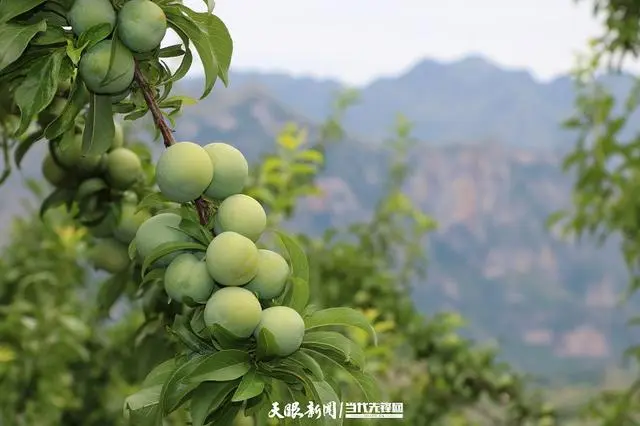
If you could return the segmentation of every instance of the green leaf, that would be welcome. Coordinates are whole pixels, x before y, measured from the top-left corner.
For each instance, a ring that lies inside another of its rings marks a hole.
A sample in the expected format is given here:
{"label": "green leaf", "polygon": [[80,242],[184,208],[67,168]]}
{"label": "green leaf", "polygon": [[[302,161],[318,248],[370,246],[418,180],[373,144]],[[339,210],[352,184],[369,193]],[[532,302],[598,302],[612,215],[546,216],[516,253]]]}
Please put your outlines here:
{"label": "green leaf", "polygon": [[316,350],[330,356],[338,362],[352,364],[358,368],[363,368],[365,364],[365,354],[361,347],[350,339],[339,333],[331,331],[317,331],[306,333],[303,340],[303,347]]}
{"label": "green leaf", "polygon": [[61,114],[48,125],[45,131],[45,135],[49,140],[53,140],[75,126],[75,120],[85,106],[89,98],[89,94],[84,84],[80,79],[76,79],[71,91],[67,102]]}
{"label": "green leaf", "polygon": [[366,317],[360,312],[354,309],[346,307],[338,307],[336,308],[330,308],[317,311],[305,318],[305,325],[307,330],[329,326],[350,326],[359,328],[367,332],[372,337],[375,346],[377,343],[377,336],[374,329]]}
{"label": "green leaf", "polygon": [[315,359],[306,353],[302,351],[297,351],[287,357],[286,360],[297,364],[312,374],[314,380],[324,380],[324,374],[320,366]]}
{"label": "green leaf", "polygon": [[40,217],[43,218],[46,211],[52,208],[59,206],[63,204],[71,205],[73,201],[75,193],[73,190],[62,188],[56,189],[44,199],[41,205],[39,213]]}
{"label": "green leaf", "polygon": [[232,398],[233,403],[247,400],[256,397],[263,393],[265,386],[264,378],[254,369],[252,369],[244,375],[237,389]]}
{"label": "green leaf", "polygon": [[211,415],[207,419],[211,425],[232,425],[235,418],[242,408],[242,403],[231,403],[225,405]]}
{"label": "green leaf", "polygon": [[159,192],[153,192],[143,198],[137,206],[136,213],[141,211],[147,209],[151,210],[164,207],[170,201]]}
{"label": "green leaf", "polygon": [[110,35],[113,29],[111,25],[107,23],[96,25],[90,28],[80,35],[77,42],[77,45],[80,49],[80,54],[84,49],[88,49],[96,44],[105,39]]}
{"label": "green leaf", "polygon": [[292,276],[297,277],[307,282],[309,281],[309,267],[307,257],[300,243],[293,237],[281,231],[275,231],[288,253],[290,259],[292,272]]}
{"label": "green leaf", "polygon": [[190,410],[192,421],[192,426],[201,426],[205,425],[208,416],[223,406],[228,397],[238,385],[239,381],[235,381],[217,382],[205,382],[200,384],[193,393],[191,399]]}
{"label": "green leaf", "polygon": [[218,72],[218,76],[223,82],[226,87],[229,83],[228,74],[231,62],[233,51],[233,42],[229,30],[221,19],[215,15],[203,13],[197,13],[191,10],[187,13],[208,33],[210,45],[217,62]]}
{"label": "green leaf", "polygon": [[197,367],[207,359],[207,355],[195,355],[186,362],[178,367],[170,376],[164,384],[160,398],[159,411],[163,414],[167,414],[175,410],[183,403],[192,391],[198,387],[199,383],[190,382],[187,379]]}
{"label": "green leaf", "polygon": [[208,356],[189,376],[189,381],[199,383],[205,381],[228,381],[237,379],[241,377],[249,371],[251,367],[249,354],[245,351],[231,349],[219,351]]}
{"label": "green leaf", "polygon": [[162,389],[162,385],[156,385],[156,386],[145,388],[126,398],[124,404],[126,410],[129,410],[130,424],[135,425],[153,426],[155,423],[154,419],[157,415],[158,408]]}
{"label": "green leaf", "polygon": [[21,141],[17,147],[14,152],[14,160],[16,165],[20,170],[22,160],[26,154],[33,145],[44,138],[44,133],[40,130],[29,135]]}
{"label": "green leaf", "polygon": [[245,348],[250,345],[250,341],[245,339],[241,339],[236,336],[228,330],[219,324],[214,324],[207,328],[210,333],[215,340],[215,341],[221,349],[240,349]]}
{"label": "green leaf", "polygon": [[283,298],[282,305],[290,307],[298,312],[302,314],[310,298],[310,290],[308,282],[298,277],[292,277],[288,284]]}
{"label": "green leaf", "polygon": [[180,231],[197,241],[207,246],[211,242],[213,235],[205,228],[198,222],[183,217],[177,228],[173,226],[169,227]]}
{"label": "green leaf", "polygon": [[324,365],[328,368],[336,368],[342,371],[352,378],[353,383],[357,386],[367,402],[376,402],[380,401],[381,397],[379,386],[375,379],[371,375],[361,371],[362,370],[347,367],[335,361],[330,357],[320,352],[307,349],[303,350],[312,356],[322,365]]}
{"label": "green leaf", "polygon": [[82,154],[87,156],[94,155],[101,155],[105,153],[110,149],[115,133],[115,127],[113,119],[112,105],[110,96],[91,93],[89,110],[85,119],[85,126],[83,134],[82,149]]}
{"label": "green leaf", "polygon": [[20,1],[12,0],[0,0],[0,23],[4,23],[28,11],[33,9],[39,5],[45,2],[47,0],[18,0]]}
{"label": "green leaf", "polygon": [[[130,260],[133,260],[137,258],[137,248],[135,240],[136,239],[132,240],[128,247],[128,255]],[[142,283],[145,283],[145,280],[143,279]]]}
{"label": "green leaf", "polygon": [[18,60],[25,50],[30,42],[38,33],[46,30],[47,26],[46,21],[43,20],[39,22],[28,26],[6,23],[0,24],[0,72],[8,66]]}
{"label": "green leaf", "polygon": [[173,358],[168,360],[161,363],[152,369],[152,371],[148,373],[143,382],[141,387],[146,388],[158,385],[163,385],[171,375],[175,371],[178,366],[175,358]]}
{"label": "green leaf", "polygon": [[28,128],[37,114],[39,113],[51,103],[57,90],[58,84],[58,79],[64,54],[61,50],[57,50],[47,55],[46,55],[32,65],[29,72],[15,91],[15,101],[19,108],[21,113],[21,119],[19,128],[15,135],[22,135]]}
{"label": "green leaf", "polygon": [[259,359],[267,359],[271,357],[271,354],[277,353],[280,350],[273,334],[265,328],[263,327],[260,331],[257,337],[257,350],[256,354]]}
{"label": "green leaf", "polygon": [[207,9],[209,13],[213,13],[212,12],[215,7],[215,0],[203,0],[206,5],[207,5]]}
{"label": "green leaf", "polygon": [[[312,384],[319,399],[319,403],[323,406],[335,402],[336,404],[340,404],[340,399],[336,392],[333,388],[328,382],[324,381],[313,381]],[[322,416],[322,422],[326,425],[342,425],[343,421],[343,417],[338,414],[336,420],[328,416]],[[339,407],[336,409],[339,410]]]}
{"label": "green leaf", "polygon": [[38,34],[32,39],[31,44],[38,46],[44,46],[56,44],[61,44],[66,43],[67,39],[65,33],[63,29],[59,27],[49,26],[45,31]]}
{"label": "green leaf", "polygon": [[200,243],[194,242],[168,242],[160,245],[145,258],[142,267],[142,274],[145,275],[147,270],[158,260],[167,255],[179,251],[187,250],[192,251],[206,251],[207,247]]}
{"label": "green leaf", "polygon": [[103,282],[100,286],[97,299],[97,306],[100,314],[106,315],[114,304],[123,293],[129,280],[128,271],[126,271],[112,276]]}
{"label": "green leaf", "polygon": [[200,353],[208,353],[216,349],[210,344],[210,343],[203,339],[195,333],[191,326],[189,318],[183,315],[176,315],[173,326],[171,328],[171,332],[179,338],[181,342],[194,351]]}

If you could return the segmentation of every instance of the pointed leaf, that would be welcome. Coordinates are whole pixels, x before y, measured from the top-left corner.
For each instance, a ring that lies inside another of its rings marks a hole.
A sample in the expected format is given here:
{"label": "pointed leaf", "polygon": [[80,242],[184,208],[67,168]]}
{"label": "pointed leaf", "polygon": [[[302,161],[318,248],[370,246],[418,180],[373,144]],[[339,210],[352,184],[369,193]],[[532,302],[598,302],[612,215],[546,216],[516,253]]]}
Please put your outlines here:
{"label": "pointed leaf", "polygon": [[363,369],[365,362],[365,355],[363,349],[353,341],[345,336],[339,333],[331,331],[313,331],[305,334],[303,341],[303,347],[313,349],[323,353],[331,357],[338,362],[351,364],[356,367]]}
{"label": "pointed leaf", "polygon": [[42,219],[47,210],[58,206],[62,204],[70,205],[74,198],[75,192],[69,189],[60,188],[55,190],[42,202],[39,214]]}
{"label": "pointed leaf", "polygon": [[[0,72],[11,64],[18,60],[25,50],[30,42],[38,33],[46,30],[47,26],[46,21],[44,20],[28,26],[6,23],[0,24]],[[4,0],[4,4],[8,2]]]}
{"label": "pointed leaf", "polygon": [[115,133],[115,127],[113,119],[113,115],[111,97],[107,95],[100,95],[92,93],[89,95],[90,103],[89,110],[86,117],[82,145],[82,154],[87,156],[104,154],[110,149]]}
{"label": "pointed leaf", "polygon": [[264,391],[265,385],[264,379],[254,368],[244,375],[237,389],[232,398],[233,403],[234,402],[244,401],[260,395]]}
{"label": "pointed leaf", "polygon": [[58,88],[58,82],[62,61],[64,55],[62,51],[57,50],[35,61],[29,72],[15,91],[15,101],[21,112],[21,119],[19,128],[15,135],[21,135],[28,129],[36,115],[49,105],[52,101]]}
{"label": "pointed leaf", "polygon": [[324,374],[320,366],[315,359],[303,351],[297,351],[287,357],[286,360],[297,364],[305,369],[310,372],[315,380],[324,380]]}
{"label": "pointed leaf", "polygon": [[142,274],[144,275],[149,268],[158,260],[167,255],[178,251],[182,251],[186,250],[191,251],[206,251],[207,247],[200,243],[194,242],[168,242],[160,245],[145,258],[142,267]]}
{"label": "pointed leaf", "polygon": [[146,388],[158,385],[162,385],[166,382],[173,372],[177,369],[178,365],[175,358],[173,358],[163,362],[152,369],[152,371],[148,373],[143,382],[141,387]]}
{"label": "pointed leaf", "polygon": [[85,106],[89,98],[89,94],[84,84],[80,79],[76,79],[71,91],[67,102],[61,114],[52,121],[47,127],[45,131],[45,135],[49,140],[53,140],[75,126],[75,120]]}
{"label": "pointed leaf", "polygon": [[294,237],[290,236],[283,232],[279,231],[275,231],[282,243],[288,253],[291,264],[292,276],[297,277],[307,282],[309,281],[309,268],[307,256],[299,242]]}
{"label": "pointed leaf", "polygon": [[290,307],[302,315],[310,297],[310,290],[308,282],[298,277],[292,277],[288,284],[281,305]]}
{"label": "pointed leaf", "polygon": [[228,381],[238,379],[248,372],[251,366],[249,354],[245,351],[231,349],[220,351],[209,355],[189,376],[189,381],[199,383],[205,381]]}
{"label": "pointed leaf", "polygon": [[124,405],[125,405],[125,410],[129,411],[130,425],[151,426],[155,424],[155,419],[157,415],[162,385],[156,385],[156,386],[145,388],[126,398]]}
{"label": "pointed leaf", "polygon": [[228,397],[238,385],[240,381],[236,380],[235,381],[217,382],[205,382],[200,384],[192,394],[190,410],[192,421],[192,426],[202,426],[206,424],[206,420],[209,415],[223,406]]}
{"label": "pointed leaf", "polygon": [[22,0],[18,1],[6,0],[0,0],[0,23],[4,23],[28,11],[33,9],[39,5],[45,2],[47,0]]}
{"label": "pointed leaf", "polygon": [[195,390],[200,383],[187,380],[196,368],[202,363],[208,359],[206,355],[195,355],[186,362],[178,367],[169,377],[165,383],[164,383],[160,399],[159,411],[163,414],[167,414],[172,412],[182,405],[194,389]]}
{"label": "pointed leaf", "polygon": [[20,170],[22,160],[26,154],[33,145],[44,138],[44,133],[40,130],[31,134],[22,140],[17,147],[14,152],[14,160],[16,165]]}
{"label": "pointed leaf", "polygon": [[338,307],[336,308],[330,308],[317,311],[305,318],[305,324],[307,330],[328,326],[350,326],[359,328],[367,332],[372,338],[376,346],[377,344],[377,336],[375,331],[368,319],[361,312],[351,308],[345,307]]}

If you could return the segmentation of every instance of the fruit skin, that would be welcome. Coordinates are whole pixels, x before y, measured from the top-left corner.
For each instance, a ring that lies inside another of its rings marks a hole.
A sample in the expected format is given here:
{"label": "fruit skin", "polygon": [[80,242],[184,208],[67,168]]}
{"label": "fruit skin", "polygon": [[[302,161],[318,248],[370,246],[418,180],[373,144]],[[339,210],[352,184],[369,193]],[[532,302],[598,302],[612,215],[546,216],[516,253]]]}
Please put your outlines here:
{"label": "fruit skin", "polygon": [[120,93],[128,89],[132,82],[134,77],[135,63],[132,53],[122,45],[118,46],[115,51],[115,56],[112,68],[109,73],[109,67],[111,56],[112,40],[103,40],[84,53],[79,64],[78,71],[88,90],[97,94],[111,95]]}
{"label": "fruit skin", "polygon": [[209,154],[214,168],[213,178],[205,193],[208,197],[215,199],[224,199],[232,195],[240,193],[244,188],[249,170],[247,161],[243,154],[237,149],[229,144],[217,142],[204,146],[205,151]]}
{"label": "fruit skin", "polygon": [[288,277],[290,273],[290,269],[288,264],[284,258],[279,254],[273,251],[264,249],[259,249],[258,270],[256,275],[244,288],[257,294],[258,298],[263,300],[272,299],[279,296],[283,292]]}
{"label": "fruit skin", "polygon": [[239,338],[247,338],[251,336],[260,321],[261,315],[261,306],[257,298],[249,291],[239,287],[225,287],[213,293],[207,302],[204,311],[204,323],[209,327],[218,324]]}
{"label": "fruit skin", "polygon": [[[150,254],[160,245],[169,242],[189,242],[193,241],[190,237],[178,229],[180,223],[182,219],[179,215],[172,213],[162,213],[152,217],[144,222],[138,229],[134,238],[137,250],[140,256],[144,259]],[[166,266],[182,252],[178,251],[162,257],[155,262],[153,266]]]}
{"label": "fruit skin", "polygon": [[165,272],[164,279],[164,284],[167,294],[174,300],[181,303],[184,303],[184,297],[189,297],[196,303],[206,303],[216,287],[214,281],[208,273],[205,262],[198,259],[198,257],[190,253],[185,253],[178,256],[170,263]]}
{"label": "fruit skin", "polygon": [[78,134],[70,141],[63,146],[59,143],[54,144],[54,152],[59,162],[64,166],[70,168],[75,168],[82,173],[91,173],[96,171],[101,167],[102,156],[97,155],[89,156],[82,155],[82,134]]}
{"label": "fruit skin", "polygon": [[208,270],[214,280],[219,284],[225,286],[241,286],[247,283],[256,276],[258,269],[258,250],[254,242],[247,238],[235,232],[224,232],[213,238],[208,247],[206,253],[206,262]]}
{"label": "fruit skin", "polygon": [[130,262],[127,246],[114,239],[104,239],[98,241],[95,245],[90,248],[88,252],[88,260],[91,262],[95,269],[103,270],[112,273],[117,273],[123,271],[129,266]]}
{"label": "fruit skin", "polygon": [[141,210],[137,212],[137,204],[125,203],[122,206],[119,220],[113,232],[115,238],[124,243],[129,244],[135,237],[137,231],[142,224],[147,220],[151,218],[151,214],[146,210]]}
{"label": "fruit skin", "polygon": [[142,165],[138,156],[132,151],[126,148],[117,148],[107,154],[106,169],[107,180],[112,187],[123,190],[132,186],[142,173]]}
{"label": "fruit skin", "polygon": [[43,161],[42,166],[42,172],[45,179],[51,184],[56,187],[68,187],[72,183],[72,179],[68,172],[62,168],[58,165],[50,154],[47,154]]}
{"label": "fruit skin", "polygon": [[116,22],[116,13],[110,1],[108,0],[76,0],[68,13],[67,18],[76,36],[80,36],[84,32],[94,26],[102,24],[108,24],[113,28]]}
{"label": "fruit skin", "polygon": [[135,52],[142,53],[148,52],[158,47],[166,34],[167,28],[167,19],[162,9],[150,0],[131,0],[124,5],[118,14],[118,34],[123,43],[130,49]]}
{"label": "fruit skin", "polygon": [[214,169],[210,159],[205,150],[199,145],[192,142],[179,142],[164,150],[158,161],[156,169],[156,181],[160,190],[165,197],[171,201],[182,203],[192,201],[200,197],[213,178]]}
{"label": "fruit skin", "polygon": [[243,194],[234,194],[223,200],[217,211],[214,221],[214,229],[217,234],[227,231],[231,231],[236,232],[250,239],[254,242],[258,240],[266,228],[267,222],[267,216],[261,204],[253,198]]}
{"label": "fruit skin", "polygon": [[[284,306],[273,306],[262,311],[261,320],[254,332],[254,336],[258,339],[259,333],[264,328],[272,334],[278,346],[277,350],[267,351],[267,355],[284,357],[289,355],[296,351],[301,345],[304,337],[305,329],[304,321],[298,312],[291,308]],[[257,344],[260,345],[260,339]]]}
{"label": "fruit skin", "polygon": [[253,417],[249,417],[244,415],[244,413],[240,412],[239,412],[237,416],[234,419],[232,426],[254,426],[255,424]]}

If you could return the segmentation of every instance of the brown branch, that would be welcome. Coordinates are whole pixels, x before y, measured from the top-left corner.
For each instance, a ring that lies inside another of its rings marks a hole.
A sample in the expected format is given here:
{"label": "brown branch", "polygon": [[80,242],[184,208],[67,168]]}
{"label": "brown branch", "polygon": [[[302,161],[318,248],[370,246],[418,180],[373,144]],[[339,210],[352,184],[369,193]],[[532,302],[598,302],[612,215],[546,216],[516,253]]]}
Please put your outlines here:
{"label": "brown branch", "polygon": [[[162,136],[164,144],[167,148],[176,143],[173,134],[173,129],[170,128],[167,122],[164,118],[153,91],[144,77],[137,63],[135,63],[134,79],[140,88],[146,103],[152,115],[154,123]],[[205,226],[208,222],[208,209],[206,201],[201,197],[193,201],[201,224]]]}

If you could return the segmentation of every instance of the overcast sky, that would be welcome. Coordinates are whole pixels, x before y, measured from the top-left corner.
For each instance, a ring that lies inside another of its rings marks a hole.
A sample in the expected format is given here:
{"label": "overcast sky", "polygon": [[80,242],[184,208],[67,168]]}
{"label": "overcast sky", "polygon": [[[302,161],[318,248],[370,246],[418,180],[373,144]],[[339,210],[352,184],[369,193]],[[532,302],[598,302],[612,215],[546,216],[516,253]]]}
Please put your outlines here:
{"label": "overcast sky", "polygon": [[[235,44],[232,64],[233,68],[269,71],[284,71],[299,75],[335,78],[351,84],[364,84],[376,77],[401,73],[423,58],[429,58],[448,61],[471,55],[482,55],[505,67],[529,69],[539,79],[545,80],[571,69],[575,52],[584,49],[588,38],[599,34],[600,27],[590,14],[591,1],[583,1],[578,5],[572,0],[290,0],[217,0],[215,12],[228,25]],[[203,0],[184,0],[187,4],[200,8],[204,5]]]}

